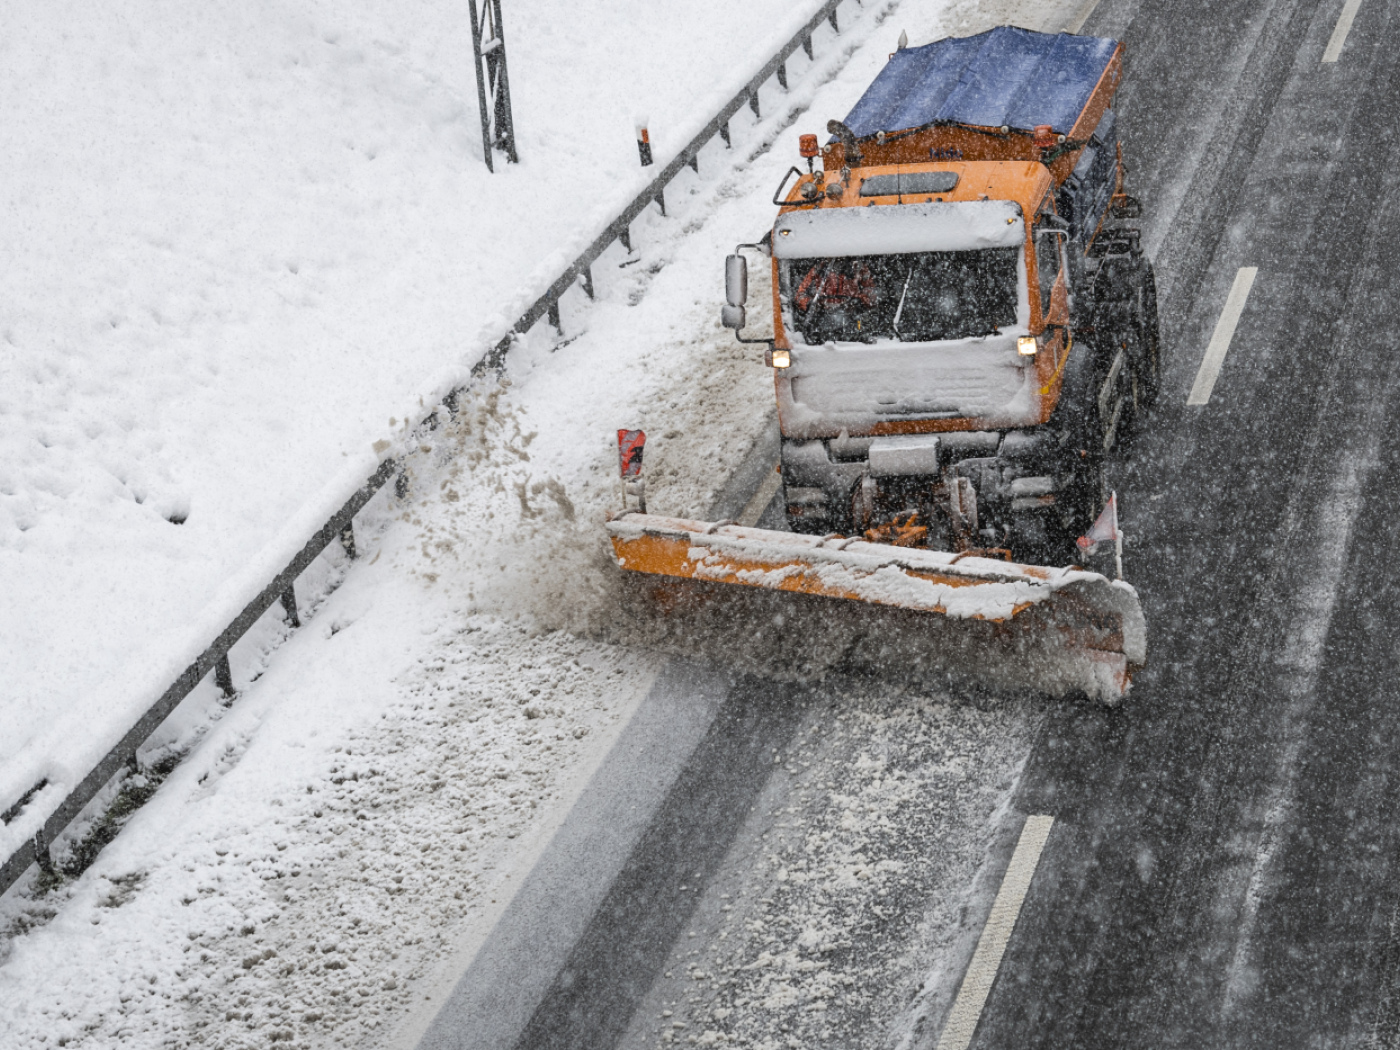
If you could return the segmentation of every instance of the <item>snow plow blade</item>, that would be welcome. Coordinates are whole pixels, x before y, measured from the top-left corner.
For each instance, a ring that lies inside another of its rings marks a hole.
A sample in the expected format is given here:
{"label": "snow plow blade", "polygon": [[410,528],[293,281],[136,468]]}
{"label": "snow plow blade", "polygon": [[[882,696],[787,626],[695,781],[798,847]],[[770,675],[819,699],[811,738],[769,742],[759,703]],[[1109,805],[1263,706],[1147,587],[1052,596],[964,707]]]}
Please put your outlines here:
{"label": "snow plow blade", "polygon": [[762,642],[756,670],[768,670],[767,661],[866,671],[930,674],[1065,695],[1080,692],[1112,704],[1127,694],[1133,673],[1145,663],[1145,623],[1135,589],[1085,570],[1016,564],[978,556],[673,518],[631,512],[606,523],[617,561],[629,578],[636,573],[643,602],[684,643],[718,633],[724,654]]}

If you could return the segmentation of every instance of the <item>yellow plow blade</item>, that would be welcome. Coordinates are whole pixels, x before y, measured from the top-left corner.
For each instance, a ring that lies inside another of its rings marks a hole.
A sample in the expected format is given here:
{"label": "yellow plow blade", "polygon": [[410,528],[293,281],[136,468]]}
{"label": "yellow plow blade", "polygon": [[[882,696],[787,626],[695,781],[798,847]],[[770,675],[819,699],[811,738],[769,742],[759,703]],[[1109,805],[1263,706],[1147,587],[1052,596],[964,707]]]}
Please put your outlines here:
{"label": "yellow plow blade", "polygon": [[1075,567],[1054,568],[841,538],[835,539],[631,512],[606,524],[620,568],[655,579],[646,596],[658,613],[675,612],[690,618],[721,601],[732,585],[792,596],[786,604],[755,598],[747,606],[754,615],[736,616],[732,605],[692,624],[684,636],[694,640],[707,629],[731,634],[724,647],[749,642],[761,634],[786,640],[786,662],[799,661],[804,647],[830,665],[833,647],[840,652],[840,666],[855,670],[916,671],[1032,688],[1058,695],[1081,691],[1112,704],[1127,694],[1132,673],[1145,663],[1145,622],[1133,587]]}

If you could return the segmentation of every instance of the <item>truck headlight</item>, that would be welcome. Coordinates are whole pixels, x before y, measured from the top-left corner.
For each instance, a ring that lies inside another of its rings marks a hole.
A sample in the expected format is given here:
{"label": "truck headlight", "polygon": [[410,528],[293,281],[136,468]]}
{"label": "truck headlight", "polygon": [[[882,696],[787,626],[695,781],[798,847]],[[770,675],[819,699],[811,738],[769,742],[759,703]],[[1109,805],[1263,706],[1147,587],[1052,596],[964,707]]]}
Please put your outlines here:
{"label": "truck headlight", "polygon": [[1018,338],[1017,343],[1017,350],[1020,355],[1029,357],[1037,354],[1038,346],[1036,338],[1032,336],[1023,336]]}
{"label": "truck headlight", "polygon": [[790,350],[786,349],[774,349],[767,352],[768,364],[775,368],[788,368],[791,364]]}

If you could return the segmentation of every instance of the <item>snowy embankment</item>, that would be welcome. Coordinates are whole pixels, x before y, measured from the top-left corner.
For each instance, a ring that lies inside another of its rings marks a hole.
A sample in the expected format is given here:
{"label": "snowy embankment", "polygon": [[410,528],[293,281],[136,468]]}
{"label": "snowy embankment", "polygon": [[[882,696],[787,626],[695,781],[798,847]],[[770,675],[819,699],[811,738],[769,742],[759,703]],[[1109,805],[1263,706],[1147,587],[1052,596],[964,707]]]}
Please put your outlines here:
{"label": "snowy embankment", "polygon": [[[791,32],[789,11],[767,25],[763,4],[720,18],[637,7],[522,17],[514,30],[513,74],[523,163],[490,177],[472,151],[475,111],[463,105],[436,128],[423,108],[463,94],[424,72],[460,54],[436,42],[435,27],[393,25],[407,38],[382,45],[389,10],[331,29],[299,14],[68,11],[63,25],[18,18],[9,75],[33,81],[32,101],[5,129],[20,167],[49,189],[24,207],[11,198],[33,248],[32,267],[11,266],[3,410],[7,672],[0,771],[19,791],[58,758],[81,770],[83,745],[121,731],[209,617],[207,603],[295,528],[340,474],[366,474],[367,450],[467,366],[556,263],[545,249],[588,239],[646,175],[634,166],[631,114],[610,112],[624,96],[644,96],[658,147]],[[717,144],[669,196],[677,220],[652,215],[638,224],[638,254],[604,259],[596,276],[601,304],[566,303],[569,342],[540,331],[511,360],[513,390],[486,392],[414,467],[416,492],[427,501],[407,509],[378,505],[369,518],[396,521],[381,548],[372,528],[362,538],[367,563],[327,600],[338,564],[318,568],[302,601],[323,605],[284,656],[325,670],[277,687],[265,653],[287,632],[270,622],[235,653],[235,681],[245,691],[227,718],[207,683],[145,752],[156,763],[207,737],[100,861],[75,884],[37,895],[32,878],[7,898],[5,1029],[19,1042],[87,1035],[99,1046],[117,1032],[171,1033],[177,974],[218,998],[224,977],[207,964],[257,924],[270,899],[260,876],[288,873],[271,860],[326,833],[280,819],[383,717],[413,709],[407,674],[432,655],[420,632],[472,628],[474,615],[576,625],[607,580],[600,513],[614,500],[610,430],[621,418],[665,436],[652,463],[655,498],[701,506],[736,467],[772,404],[767,374],[753,350],[738,346],[715,322],[717,259],[766,223],[777,162],[761,152],[788,114],[734,122],[737,150]],[[576,703],[545,642],[496,624],[513,639],[464,721],[493,706],[531,731],[529,745],[464,734],[464,762],[503,766],[506,796],[538,805],[550,790],[516,774],[521,748],[562,737],[544,768],[561,779],[591,701]],[[818,62],[793,64],[794,101],[848,61],[848,52],[818,39]],[[546,644],[543,701],[513,704],[521,663]],[[588,689],[605,722],[645,690],[624,680]],[[188,909],[205,897],[219,918],[189,959]],[[418,772],[384,740],[386,777],[398,784]],[[367,588],[383,630],[347,606]],[[484,868],[509,824],[488,819]],[[345,845],[355,865],[378,847],[363,838]],[[617,41],[647,58],[618,70]],[[330,1012],[311,1031],[340,1032],[347,1018]],[[579,55],[578,39],[607,40],[610,50]],[[683,58],[657,56],[664,38],[682,42]],[[319,855],[300,853],[302,871],[329,869]],[[876,27],[869,9],[847,41]],[[617,661],[595,645],[579,659]]]}
{"label": "snowy embankment", "polygon": [[0,809],[45,778],[50,786],[0,837],[0,856],[37,829],[36,823],[375,467],[374,442],[394,438],[452,385],[654,172],[638,166],[632,118],[645,109],[659,158],[681,144],[817,6],[757,2],[702,9],[635,4],[538,4],[511,11],[507,25],[520,164],[488,173],[482,161],[466,16],[460,4],[392,5],[371,0],[335,10],[278,5],[59,4],[10,10],[0,51],[7,118],[0,130],[9,174],[3,189],[15,247],[4,260],[0,328],[0,622],[6,669],[0,692]]}
{"label": "snowy embankment", "polygon": [[[772,408],[771,380],[755,348],[739,346],[716,322],[721,255],[771,222],[770,196],[802,133],[847,110],[906,27],[915,42],[1000,21],[1008,12],[966,3],[867,7],[834,47],[819,37],[816,66],[794,62],[790,97],[768,99],[757,128],[736,120],[735,151],[716,146],[667,198],[674,218],[639,222],[636,254],[609,253],[595,271],[599,302],[565,304],[565,340],[539,329],[512,355],[507,386],[478,392],[457,424],[415,457],[410,502],[376,499],[360,528],[364,559],[351,571],[329,559],[305,589],[317,615],[291,635],[271,621],[234,653],[239,699],[226,711],[206,684],[147,748],[146,761],[189,754],[83,875],[49,888],[30,878],[0,901],[0,1026],[12,1046],[376,1046],[413,1010],[431,1010],[436,966],[479,939],[652,678],[654,658],[563,633],[607,615],[612,573],[599,520],[617,496],[613,426],[647,427],[651,503],[662,513],[696,513],[740,462]],[[147,159],[150,189],[103,160],[103,135],[89,134],[91,187],[70,158],[49,161],[61,203],[30,216],[35,251],[87,277],[88,291],[54,310],[33,273],[15,276],[25,308],[8,321],[3,412],[24,425],[6,433],[0,500],[28,526],[0,528],[0,570],[21,600],[6,604],[5,649],[18,657],[0,717],[0,768],[105,713],[101,685],[161,658],[210,599],[344,463],[391,430],[455,361],[458,375],[530,279],[553,272],[528,253],[556,248],[590,204],[637,181],[630,114],[603,110],[642,94],[663,157],[665,106],[690,120],[720,76],[743,81],[791,15],[762,1],[699,13],[647,5],[551,5],[507,12],[522,166],[488,177],[478,157],[463,28],[422,9],[298,15],[277,7],[199,14],[151,8],[136,19],[72,8],[62,34],[14,19],[1,76],[43,80],[42,60],[84,67],[67,88],[100,112],[148,103],[117,145]],[[243,129],[204,151],[212,169],[179,168],[220,112]],[[39,102],[0,132],[30,127],[29,156],[43,144]],[[352,131],[378,129],[376,160],[356,151]],[[434,127],[423,114],[445,96],[459,108]],[[197,222],[201,201],[242,237]],[[189,504],[184,525],[169,523],[165,493]],[[89,216],[67,231],[62,212],[86,201]],[[165,109],[187,136],[154,130]],[[186,313],[151,313],[154,302],[186,302]]]}

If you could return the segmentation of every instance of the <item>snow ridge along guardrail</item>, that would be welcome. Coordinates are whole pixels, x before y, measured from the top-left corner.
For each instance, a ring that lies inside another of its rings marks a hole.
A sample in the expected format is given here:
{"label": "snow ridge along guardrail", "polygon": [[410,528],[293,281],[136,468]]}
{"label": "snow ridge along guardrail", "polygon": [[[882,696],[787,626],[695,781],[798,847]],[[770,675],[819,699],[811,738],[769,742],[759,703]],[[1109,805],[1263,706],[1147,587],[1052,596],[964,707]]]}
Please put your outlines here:
{"label": "snow ridge along guardrail", "polygon": [[[134,767],[139,747],[211,671],[224,692],[231,694],[230,648],[275,604],[281,603],[292,626],[299,626],[294,582],[318,556],[338,540],[354,558],[353,518],[391,478],[396,478],[401,496],[407,486],[402,461],[391,457],[383,459],[370,476],[353,488],[340,507],[193,660],[97,764],[61,800],[54,798],[60,785],[41,780],[16,798],[0,799],[0,832],[13,823],[26,829],[25,837],[0,865],[0,893],[4,893],[35,863],[51,868],[49,847],[123,768]],[[825,21],[839,34],[838,9],[845,0],[827,0],[659,172],[511,326],[508,332],[472,368],[473,377],[501,368],[513,342],[544,318],[560,329],[559,300],[582,280],[583,293],[592,298],[591,265],[616,241],[630,250],[630,225],[654,203],[665,213],[664,190],[686,165],[698,171],[698,154],[718,135],[729,145],[729,121],[746,105],[759,117],[759,92],[774,76],[787,89],[786,63],[800,47],[813,59],[813,35]],[[466,387],[459,385],[442,398],[442,407],[452,414]],[[422,427],[435,428],[441,419],[436,409],[423,420]]]}

